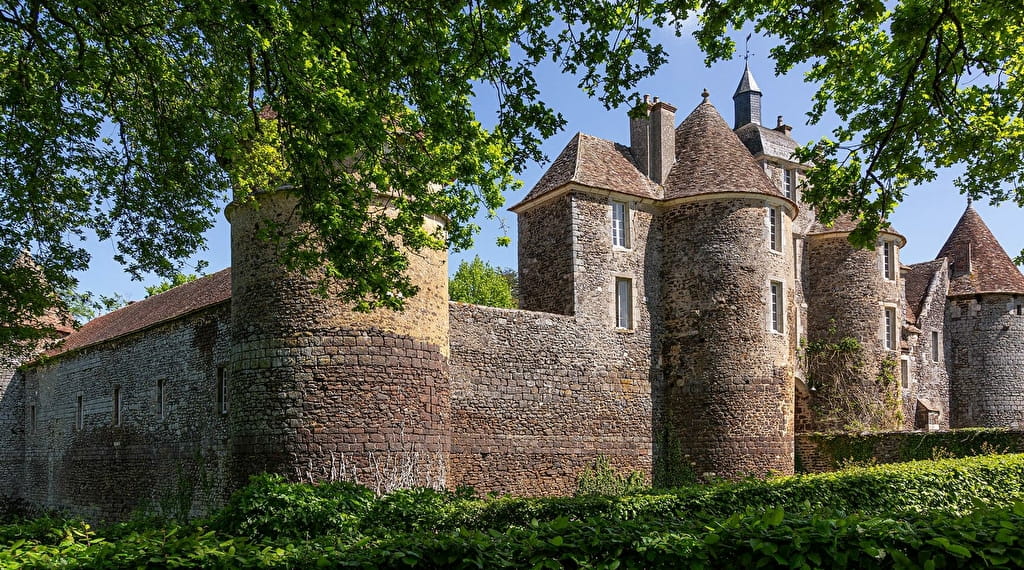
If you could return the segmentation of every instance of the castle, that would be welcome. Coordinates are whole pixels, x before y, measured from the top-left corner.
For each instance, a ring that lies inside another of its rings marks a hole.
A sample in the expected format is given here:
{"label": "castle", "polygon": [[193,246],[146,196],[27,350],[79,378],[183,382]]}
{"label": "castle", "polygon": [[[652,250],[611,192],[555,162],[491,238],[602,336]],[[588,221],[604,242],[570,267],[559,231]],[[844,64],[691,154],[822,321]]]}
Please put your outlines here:
{"label": "castle", "polygon": [[760,89],[747,68],[734,95],[735,125],[731,129],[707,97],[677,126],[673,105],[649,99],[647,116],[629,119],[629,146],[577,133],[522,202],[512,208],[519,218],[520,310],[448,302],[446,253],[412,256],[409,273],[421,290],[404,312],[359,313],[314,292],[314,278],[285,271],[256,229],[269,218],[293,228],[295,201],[285,190],[261,195],[260,206],[230,205],[232,267],[93,320],[28,365],[0,370],[0,490],[39,505],[68,508],[90,516],[120,517],[139,507],[205,509],[257,471],[280,472],[295,480],[354,479],[379,490],[425,484],[534,495],[572,492],[577,475],[599,455],[617,467],[659,477],[688,470],[699,477],[793,473],[795,433],[854,427],[903,430],[979,426],[1023,427],[1024,412],[1024,278],[970,205],[933,262],[901,265],[902,235],[884,229],[874,250],[855,250],[847,241],[851,220],[823,228],[800,200],[804,166],[792,161],[791,127],[761,125]]}

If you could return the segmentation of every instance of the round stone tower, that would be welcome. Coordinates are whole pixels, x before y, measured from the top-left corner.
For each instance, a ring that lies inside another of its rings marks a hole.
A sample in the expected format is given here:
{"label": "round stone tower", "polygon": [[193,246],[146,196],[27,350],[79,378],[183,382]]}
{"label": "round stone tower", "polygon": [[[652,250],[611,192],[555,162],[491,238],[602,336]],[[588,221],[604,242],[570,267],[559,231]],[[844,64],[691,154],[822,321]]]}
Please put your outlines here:
{"label": "round stone tower", "polygon": [[[285,232],[299,230],[297,199],[285,190],[258,195],[254,204],[232,204],[227,211],[232,236],[232,361],[225,372],[234,480],[242,483],[248,475],[265,471],[284,474],[292,480],[352,479],[380,490],[413,485],[444,486],[450,442],[450,382],[447,365],[449,342],[447,252],[425,251],[409,256],[409,275],[420,290],[402,312],[379,310],[368,313],[355,312],[337,298],[316,293],[316,278],[283,268],[275,245],[256,236],[270,220]],[[438,219],[426,219],[428,231],[443,225]]]}
{"label": "round stone tower", "polygon": [[876,249],[857,249],[847,240],[856,223],[848,218],[837,220],[830,229],[816,223],[806,237],[807,268],[805,287],[808,309],[807,337],[804,349],[810,393],[811,428],[817,432],[841,429],[899,429],[903,423],[899,381],[902,334],[905,314],[900,275],[899,248],[905,244],[905,238],[892,231],[882,231]]}
{"label": "round stone tower", "polygon": [[1017,429],[1024,427],[1024,324],[1024,278],[974,208],[969,205],[937,256],[947,259],[950,275],[947,305],[944,323],[945,343],[944,357],[950,372],[950,427],[1007,427]]}
{"label": "round stone tower", "polygon": [[780,194],[707,98],[676,129],[676,161],[665,183],[664,248],[661,268],[664,320],[662,363],[665,375],[665,428],[669,437],[665,448],[679,448],[682,460],[692,463],[696,475],[734,477],[793,472],[794,337],[792,223],[797,205]]}

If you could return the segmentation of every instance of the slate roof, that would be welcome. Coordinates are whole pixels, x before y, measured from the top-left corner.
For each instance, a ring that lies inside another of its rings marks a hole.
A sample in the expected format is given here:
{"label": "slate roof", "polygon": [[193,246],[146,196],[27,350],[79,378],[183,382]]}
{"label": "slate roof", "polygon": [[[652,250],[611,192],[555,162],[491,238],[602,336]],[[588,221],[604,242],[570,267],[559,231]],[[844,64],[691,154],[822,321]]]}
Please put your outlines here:
{"label": "slate roof", "polygon": [[932,261],[914,264],[910,266],[904,277],[905,290],[907,305],[907,320],[912,323],[916,323],[920,317],[928,292],[932,287],[939,273],[945,266],[944,260],[940,259]]}
{"label": "slate roof", "polygon": [[792,155],[798,145],[797,141],[786,134],[777,130],[768,128],[762,125],[754,123],[747,123],[734,131],[741,141],[748,149],[751,155],[756,156],[762,154],[792,160]]}
{"label": "slate roof", "polygon": [[231,269],[227,268],[216,273],[173,288],[163,293],[135,302],[117,310],[89,321],[77,331],[64,338],[62,342],[46,353],[48,357],[78,349],[138,331],[150,326],[170,320],[229,299],[231,295]]}
{"label": "slate roof", "polygon": [[949,290],[949,296],[996,292],[1024,293],[1024,277],[994,236],[975,209],[969,204],[944,245],[938,253],[937,258],[947,258],[950,265],[951,276]]}
{"label": "slate roof", "polygon": [[718,192],[750,192],[781,196],[780,192],[754,160],[749,152],[712,104],[706,98],[676,129],[676,155],[677,161],[670,171],[665,184],[665,199],[669,199]]}
{"label": "slate roof", "polygon": [[761,93],[761,91],[755,80],[749,67],[749,63],[747,63],[740,81],[734,94],[734,97],[742,93],[753,92]]}
{"label": "slate roof", "polygon": [[661,188],[638,169],[628,147],[582,133],[577,133],[570,141],[522,201],[511,209],[514,210],[531,201],[571,183],[618,192],[638,197],[656,199],[661,197]]}

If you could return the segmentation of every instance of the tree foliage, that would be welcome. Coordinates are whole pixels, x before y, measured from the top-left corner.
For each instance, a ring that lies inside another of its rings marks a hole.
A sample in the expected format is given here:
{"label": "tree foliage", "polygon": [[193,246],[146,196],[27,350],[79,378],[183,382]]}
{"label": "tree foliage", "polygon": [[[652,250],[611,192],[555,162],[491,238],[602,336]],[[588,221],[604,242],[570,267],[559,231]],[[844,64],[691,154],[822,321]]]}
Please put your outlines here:
{"label": "tree foliage", "polygon": [[515,275],[514,271],[496,268],[481,260],[479,256],[475,256],[471,262],[462,261],[454,276],[449,283],[449,294],[450,300],[502,308],[517,308],[517,301],[513,296],[512,283]]}
{"label": "tree foliage", "polygon": [[147,298],[167,291],[180,285],[194,281],[199,277],[194,274],[175,273],[170,279],[164,280],[155,285],[145,287]]}
{"label": "tree foliage", "polygon": [[[359,308],[398,307],[416,289],[405,274],[404,248],[465,248],[475,228],[470,220],[479,209],[494,212],[526,163],[540,159],[539,142],[562,128],[564,120],[541,97],[533,71],[550,60],[608,106],[638,101],[632,86],[667,61],[664,49],[652,40],[653,28],[681,25],[697,12],[696,0],[473,2],[410,3],[395,0],[325,3],[308,1],[30,0],[0,6],[0,264],[9,269],[27,251],[41,271],[8,271],[0,280],[0,342],[19,333],[16,326],[43,314],[59,297],[52,292],[75,288],[72,273],[90,263],[80,238],[92,235],[115,242],[117,259],[137,278],[149,270],[167,279],[180,271],[181,262],[204,245],[202,237],[231,189],[236,202],[252,201],[254,193],[286,186],[299,197],[297,211],[310,233],[289,237],[283,249],[287,265],[343,285],[342,297]],[[814,164],[806,197],[826,222],[846,212],[864,220],[856,236],[867,244],[909,185],[933,179],[936,167],[967,165],[958,185],[973,195],[1024,202],[1018,187],[1024,175],[1024,124],[1021,117],[1022,10],[1000,0],[836,0],[712,0],[701,3],[696,38],[711,62],[733,53],[729,29],[748,25],[779,42],[772,52],[779,72],[810,62],[809,80],[820,84],[811,118],[819,121],[829,107],[844,121],[831,138],[818,141],[799,153]],[[471,100],[490,92],[500,102],[491,127],[471,108]],[[447,218],[447,231],[429,234],[420,227],[424,214]]]}

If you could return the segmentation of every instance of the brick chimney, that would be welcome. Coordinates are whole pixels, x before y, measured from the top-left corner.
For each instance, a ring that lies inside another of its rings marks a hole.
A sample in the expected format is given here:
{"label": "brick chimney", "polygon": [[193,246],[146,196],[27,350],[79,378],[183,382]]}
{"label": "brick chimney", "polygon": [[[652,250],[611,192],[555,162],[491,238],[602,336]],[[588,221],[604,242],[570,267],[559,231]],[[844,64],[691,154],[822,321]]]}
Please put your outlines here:
{"label": "brick chimney", "polygon": [[656,97],[652,100],[645,94],[644,103],[648,109],[648,116],[644,118],[630,118],[630,148],[640,170],[659,185],[664,182],[675,160],[675,113],[678,109],[667,102],[662,102]]}

